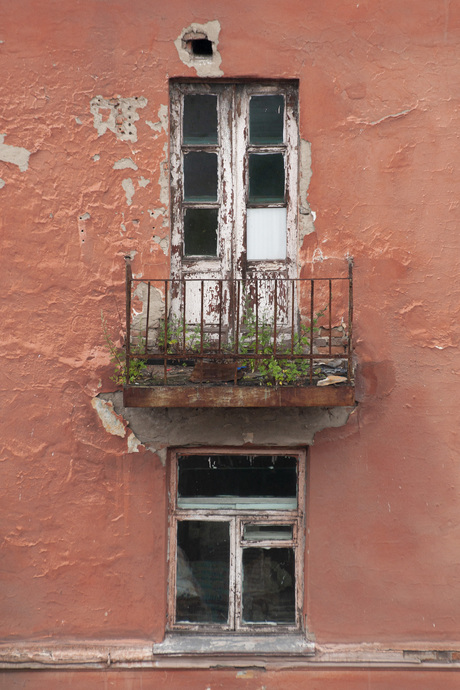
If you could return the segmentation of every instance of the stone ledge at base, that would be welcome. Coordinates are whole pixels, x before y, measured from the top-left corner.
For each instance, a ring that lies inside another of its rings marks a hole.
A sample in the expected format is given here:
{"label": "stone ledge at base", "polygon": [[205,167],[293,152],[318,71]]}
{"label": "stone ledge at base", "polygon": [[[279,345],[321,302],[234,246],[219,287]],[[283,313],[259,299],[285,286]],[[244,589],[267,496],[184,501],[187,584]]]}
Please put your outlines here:
{"label": "stone ledge at base", "polygon": [[168,634],[162,643],[153,645],[153,655],[187,656],[197,654],[225,656],[229,655],[278,656],[296,656],[313,655],[315,651],[315,645],[300,634],[269,635],[207,634]]}

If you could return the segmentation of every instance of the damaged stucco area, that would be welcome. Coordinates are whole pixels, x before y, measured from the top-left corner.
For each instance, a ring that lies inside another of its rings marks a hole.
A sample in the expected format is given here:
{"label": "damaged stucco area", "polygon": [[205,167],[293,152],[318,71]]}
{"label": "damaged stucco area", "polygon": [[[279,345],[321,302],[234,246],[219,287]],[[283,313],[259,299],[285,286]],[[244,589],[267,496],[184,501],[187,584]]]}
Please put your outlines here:
{"label": "damaged stucco area", "polygon": [[104,428],[108,434],[125,438],[127,443],[127,452],[132,453],[139,452],[139,446],[141,443],[134,433],[127,428],[127,423],[124,418],[115,412],[113,404],[110,400],[106,400],[99,397],[94,397],[91,402],[93,408],[97,413]]}
{"label": "damaged stucco area", "polygon": [[115,134],[119,140],[133,142],[137,142],[137,129],[134,123],[140,119],[137,109],[144,108],[147,104],[147,99],[143,97],[123,98],[119,97],[115,97],[107,99],[99,95],[91,99],[90,104],[90,110],[94,118],[94,126],[100,136],[104,135],[108,130]]}
{"label": "damaged stucco area", "polygon": [[[184,64],[189,67],[195,69],[196,73],[199,77],[218,77],[224,74],[220,67],[222,59],[220,54],[217,50],[219,35],[221,28],[219,20],[215,20],[202,24],[194,23],[183,29],[181,33],[174,43],[178,52],[179,57]],[[194,54],[191,45],[194,40],[204,40],[210,41],[212,45],[212,54],[208,56],[198,55]]]}
{"label": "damaged stucco area", "polygon": [[161,460],[165,461],[167,448],[176,446],[227,446],[235,447],[247,445],[280,447],[313,445],[315,434],[323,429],[344,426],[355,409],[354,407],[321,408],[240,409],[228,409],[128,408],[123,406],[123,393],[119,391],[112,393],[101,393],[91,401],[108,433],[124,436],[128,426],[138,443],[143,445],[149,450],[158,454]]}

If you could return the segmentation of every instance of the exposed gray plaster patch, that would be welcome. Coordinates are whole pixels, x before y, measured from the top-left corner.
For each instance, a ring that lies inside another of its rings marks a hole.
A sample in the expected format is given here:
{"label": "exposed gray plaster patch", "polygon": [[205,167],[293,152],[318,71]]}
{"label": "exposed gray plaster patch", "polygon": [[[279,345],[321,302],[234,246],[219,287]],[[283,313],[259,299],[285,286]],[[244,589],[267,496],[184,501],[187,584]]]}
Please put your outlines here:
{"label": "exposed gray plaster patch", "polygon": [[80,221],[85,221],[90,219],[91,217],[89,213],[87,212],[86,212],[78,217]]}
{"label": "exposed gray plaster patch", "polygon": [[140,187],[146,187],[149,183],[150,185],[150,179],[145,178],[142,176],[141,176],[138,181],[139,188]]}
{"label": "exposed gray plaster patch", "polygon": [[160,197],[160,202],[166,209],[169,201],[169,169],[167,157],[168,151],[168,144],[166,143],[164,147],[165,160],[160,162],[160,171],[159,180],[160,192],[159,199]]}
{"label": "exposed gray plaster patch", "polygon": [[98,136],[102,136],[108,130],[114,133],[121,141],[137,142],[137,130],[134,122],[140,119],[136,109],[143,108],[147,105],[147,99],[143,97],[127,98],[114,98],[106,99],[101,96],[97,96],[90,100],[90,110],[94,117],[94,126],[98,132]]}
{"label": "exposed gray plaster patch", "polygon": [[25,172],[28,168],[30,153],[26,148],[4,144],[4,142],[6,135],[0,133],[0,161],[11,163],[18,166],[21,172]]}
{"label": "exposed gray plaster patch", "polygon": [[315,231],[313,216],[307,198],[309,185],[311,180],[312,173],[311,162],[311,144],[303,138],[300,142],[300,167],[299,190],[299,243],[302,244],[304,237]]}
{"label": "exposed gray plaster patch", "polygon": [[174,446],[214,445],[219,446],[241,446],[249,441],[257,445],[266,446],[293,446],[312,445],[316,432],[326,428],[344,426],[354,408],[333,408],[329,409],[315,408],[266,410],[262,409],[241,410],[235,409],[169,409],[127,408],[123,407],[123,394],[120,392],[100,394],[100,398],[113,403],[115,411],[124,418],[141,443],[154,452]]}
{"label": "exposed gray plaster patch", "polygon": [[5,185],[6,184],[4,180],[0,178],[0,189],[2,189]]}
{"label": "exposed gray plaster patch", "polygon": [[157,133],[157,137],[162,131],[167,132],[168,130],[168,107],[165,105],[160,105],[158,112],[158,121],[154,123],[146,119],[146,124],[153,130]]}
{"label": "exposed gray plaster patch", "polygon": [[137,171],[138,167],[131,158],[122,158],[114,163],[113,168],[114,169],[118,169],[118,170],[131,168],[130,169]]}
{"label": "exposed gray plaster patch", "polygon": [[142,445],[138,438],[137,438],[133,432],[130,432],[130,433],[127,439],[127,445],[128,453],[134,453],[139,452],[139,446]]}
{"label": "exposed gray plaster patch", "polygon": [[166,256],[168,254],[169,246],[169,238],[161,238],[155,235],[152,239],[154,243],[158,244]]}
{"label": "exposed gray plaster patch", "polygon": [[96,397],[91,400],[91,404],[97,413],[105,429],[109,434],[124,437],[126,434],[125,426],[120,419],[116,416],[113,403],[109,400],[105,400],[98,397]]}
{"label": "exposed gray plaster patch", "polygon": [[100,155],[98,154],[96,154],[92,157],[93,161],[99,161],[100,159]]}
{"label": "exposed gray plaster patch", "polygon": [[126,196],[127,204],[130,205],[132,204],[132,199],[134,195],[135,191],[133,182],[131,178],[125,178],[122,182],[122,187],[125,192]]}
{"label": "exposed gray plaster patch", "polygon": [[[218,39],[221,28],[219,20],[215,20],[203,24],[193,23],[184,29],[174,43],[178,52],[180,59],[185,65],[194,69],[199,77],[218,77],[223,75],[220,65],[222,61],[220,54],[217,50]],[[208,40],[212,42],[213,46],[213,56],[197,56],[192,54],[187,50],[185,37],[189,40],[194,35],[201,37],[206,36]]]}
{"label": "exposed gray plaster patch", "polygon": [[[164,300],[161,292],[155,287],[151,286],[150,293],[149,326],[149,330],[148,334],[150,342],[154,342],[156,338],[160,320],[164,318]],[[134,335],[139,334],[145,329],[147,312],[148,294],[148,288],[147,284],[143,282],[139,282],[134,292],[134,296],[137,297],[142,304],[142,311],[138,313],[134,312],[132,324],[132,331]]]}
{"label": "exposed gray plaster patch", "polygon": [[75,117],[75,121],[78,125],[82,125],[83,123],[79,117]]}

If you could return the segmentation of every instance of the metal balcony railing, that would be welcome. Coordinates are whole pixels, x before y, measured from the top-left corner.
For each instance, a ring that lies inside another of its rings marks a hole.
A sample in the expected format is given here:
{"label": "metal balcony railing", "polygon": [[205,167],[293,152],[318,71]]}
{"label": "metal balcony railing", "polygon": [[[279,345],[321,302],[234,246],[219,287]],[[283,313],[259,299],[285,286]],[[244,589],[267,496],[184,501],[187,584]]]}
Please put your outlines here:
{"label": "metal balcony railing", "polygon": [[202,384],[252,386],[290,386],[323,385],[342,382],[352,385],[353,373],[352,353],[353,293],[352,261],[349,262],[347,275],[343,277],[297,279],[254,277],[229,281],[214,279],[161,279],[133,278],[129,260],[126,269],[126,386]]}

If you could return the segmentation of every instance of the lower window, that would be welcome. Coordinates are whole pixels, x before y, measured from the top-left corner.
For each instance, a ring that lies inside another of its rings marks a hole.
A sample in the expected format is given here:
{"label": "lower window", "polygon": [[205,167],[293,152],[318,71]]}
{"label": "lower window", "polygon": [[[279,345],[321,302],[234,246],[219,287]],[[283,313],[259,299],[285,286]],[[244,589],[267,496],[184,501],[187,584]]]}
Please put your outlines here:
{"label": "lower window", "polygon": [[170,628],[193,630],[217,629],[244,632],[253,631],[296,630],[300,629],[303,592],[303,540],[305,461],[304,452],[280,451],[272,454],[265,450],[246,454],[238,452],[199,452],[175,451],[171,468],[170,576],[169,609]]}

